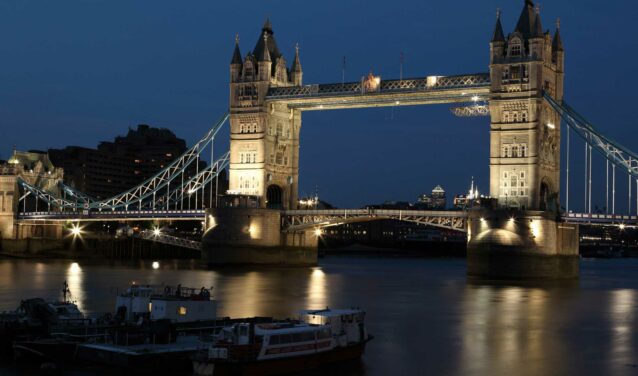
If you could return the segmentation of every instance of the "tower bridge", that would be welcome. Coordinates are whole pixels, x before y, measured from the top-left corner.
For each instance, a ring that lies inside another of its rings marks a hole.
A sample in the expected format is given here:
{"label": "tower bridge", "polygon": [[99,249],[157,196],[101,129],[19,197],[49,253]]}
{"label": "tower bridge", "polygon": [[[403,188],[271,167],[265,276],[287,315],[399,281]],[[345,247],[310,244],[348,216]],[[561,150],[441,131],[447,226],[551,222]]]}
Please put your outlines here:
{"label": "tower bridge", "polygon": [[[211,263],[316,263],[317,228],[364,220],[395,219],[466,231],[468,235],[468,273],[481,276],[570,277],[578,274],[578,223],[631,224],[638,222],[631,212],[631,192],[635,178],[637,212],[638,208],[638,155],[607,137],[564,101],[564,49],[558,21],[553,33],[543,28],[540,11],[531,0],[525,0],[514,30],[506,36],[498,13],[490,44],[489,72],[449,76],[429,75],[406,79],[388,79],[369,73],[356,82],[304,84],[300,53],[297,46],[290,66],[278,47],[272,25],[266,21],[252,50],[243,55],[237,38],[231,60],[229,109],[197,143],[175,161],[151,178],[125,192],[105,200],[96,200],[64,185],[52,189],[28,178],[25,172],[15,173],[3,196],[6,202],[10,190],[10,208],[3,204],[3,213],[11,213],[11,219],[21,223],[45,221],[205,219],[207,231],[203,239],[203,256]],[[459,212],[404,211],[356,209],[321,211],[298,210],[299,154],[302,115],[305,111],[450,103],[452,113],[458,116],[490,116],[490,206]],[[573,213],[570,209],[570,133],[577,133],[587,146],[586,163],[589,167],[585,213]],[[592,150],[598,150],[607,163],[607,204],[604,213],[593,213],[591,202],[591,170]],[[627,215],[615,212],[616,167],[629,176],[629,205]],[[561,204],[561,132],[567,135],[565,204]],[[214,149],[216,134],[227,121],[230,128],[230,150]],[[202,156],[210,156],[211,165],[191,177],[185,177],[184,170]],[[219,192],[215,186],[218,174],[227,167],[229,171],[229,192]],[[613,187],[609,190],[611,164]]]}

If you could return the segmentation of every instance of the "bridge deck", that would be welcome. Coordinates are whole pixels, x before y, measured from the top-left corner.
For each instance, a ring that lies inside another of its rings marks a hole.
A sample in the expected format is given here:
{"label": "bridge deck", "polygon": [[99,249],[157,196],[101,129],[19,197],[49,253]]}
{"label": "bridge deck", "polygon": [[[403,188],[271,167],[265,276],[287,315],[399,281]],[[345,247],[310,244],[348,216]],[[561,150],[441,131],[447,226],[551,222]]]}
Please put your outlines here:
{"label": "bridge deck", "polygon": [[363,82],[352,82],[340,84],[331,84],[309,85],[298,87],[285,87],[271,88],[266,99],[270,102],[281,101],[287,103],[288,107],[303,110],[319,110],[353,108],[391,106],[475,102],[479,100],[484,101],[488,100],[490,85],[490,78],[488,72],[479,74],[452,76],[433,76],[422,78],[399,80],[389,80],[381,81],[376,89],[366,89]]}

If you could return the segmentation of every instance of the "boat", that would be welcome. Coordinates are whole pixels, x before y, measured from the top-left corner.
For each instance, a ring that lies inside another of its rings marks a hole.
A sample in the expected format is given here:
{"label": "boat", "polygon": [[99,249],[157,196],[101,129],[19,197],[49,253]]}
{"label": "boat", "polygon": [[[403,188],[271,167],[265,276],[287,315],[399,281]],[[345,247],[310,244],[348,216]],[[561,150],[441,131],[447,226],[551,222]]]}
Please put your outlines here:
{"label": "boat", "polygon": [[135,322],[141,319],[160,320],[167,319],[177,323],[187,323],[207,321],[212,321],[216,319],[216,301],[211,298],[211,290],[204,287],[198,290],[193,288],[179,286],[145,286],[133,284],[123,293],[118,295],[116,299],[115,316],[118,320]]}
{"label": "boat", "polygon": [[275,375],[305,371],[318,368],[329,363],[361,358],[366,345],[373,337],[367,333],[365,326],[365,312],[359,308],[345,309],[325,309],[321,310],[305,310],[300,312],[299,320],[291,320],[269,323],[256,323],[249,322],[237,323],[223,329],[212,343],[205,346],[193,356],[193,370],[196,375],[205,376],[234,375]]}

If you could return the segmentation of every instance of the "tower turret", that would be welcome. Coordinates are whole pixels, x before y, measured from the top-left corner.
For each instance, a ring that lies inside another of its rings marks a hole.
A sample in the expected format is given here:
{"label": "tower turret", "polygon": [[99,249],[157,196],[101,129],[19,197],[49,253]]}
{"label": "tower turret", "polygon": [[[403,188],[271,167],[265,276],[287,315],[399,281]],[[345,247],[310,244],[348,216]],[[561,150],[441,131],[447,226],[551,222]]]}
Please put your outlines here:
{"label": "tower turret", "polygon": [[241,75],[242,67],[242,58],[241,53],[239,47],[239,37],[240,36],[236,35],[235,40],[235,46],[233,54],[230,65],[231,82],[238,82]]}
{"label": "tower turret", "polygon": [[501,15],[500,8],[497,12],[497,16],[496,23],[492,39],[490,44],[491,50],[491,63],[495,63],[495,62],[503,57],[505,50],[505,39],[501,22],[500,17]]}
{"label": "tower turret", "polygon": [[534,24],[532,30],[531,36],[529,40],[529,53],[531,57],[538,58],[542,58],[544,55],[544,42],[545,42],[541,19],[539,6],[536,6],[535,10],[534,19]]}
{"label": "tower turret", "polygon": [[296,86],[302,86],[302,78],[303,74],[299,56],[299,47],[298,42],[295,47],[295,58],[291,67],[290,80],[291,83]]}
{"label": "tower turret", "polygon": [[[259,76],[261,81],[269,81],[271,74],[272,62],[269,50],[268,48],[263,48],[260,55],[257,56],[258,60],[258,64]],[[264,33],[263,38],[264,45],[267,45],[268,39],[268,34]]]}

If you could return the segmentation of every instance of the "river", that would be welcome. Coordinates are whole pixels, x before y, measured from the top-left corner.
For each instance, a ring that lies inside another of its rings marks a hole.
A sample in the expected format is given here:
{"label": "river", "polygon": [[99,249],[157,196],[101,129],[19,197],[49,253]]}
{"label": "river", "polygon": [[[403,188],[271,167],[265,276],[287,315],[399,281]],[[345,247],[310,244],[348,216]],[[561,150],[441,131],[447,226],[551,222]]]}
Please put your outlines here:
{"label": "river", "polygon": [[[214,286],[213,296],[220,301],[218,315],[235,317],[260,316],[292,317],[301,308],[345,307],[358,306],[367,310],[368,331],[376,337],[369,345],[361,363],[336,370],[337,374],[368,375],[638,375],[638,259],[581,260],[581,276],[579,281],[523,284],[509,283],[467,282],[464,259],[378,258],[331,256],[321,259],[318,267],[296,268],[237,268],[213,270],[200,269],[195,262],[171,261],[128,263],[97,263],[62,261],[0,260],[0,310],[14,309],[24,297],[57,297],[63,281],[67,279],[74,298],[85,313],[95,314],[114,310],[114,293],[134,281],[140,284],[179,284],[192,287]],[[15,370],[0,366],[0,373],[21,374]]]}

